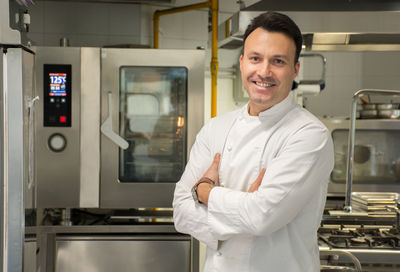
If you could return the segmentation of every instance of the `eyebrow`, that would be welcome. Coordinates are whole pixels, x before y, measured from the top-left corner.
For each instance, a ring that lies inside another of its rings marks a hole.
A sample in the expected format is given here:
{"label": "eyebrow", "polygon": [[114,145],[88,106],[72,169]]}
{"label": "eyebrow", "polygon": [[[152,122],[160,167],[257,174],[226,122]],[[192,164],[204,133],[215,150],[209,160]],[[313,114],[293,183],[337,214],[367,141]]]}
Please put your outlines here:
{"label": "eyebrow", "polygon": [[[286,55],[282,55],[276,54],[278,55],[273,55],[274,58],[281,58],[287,60],[289,60],[289,57]],[[251,51],[246,55],[251,55],[260,56],[263,55],[255,51]]]}
{"label": "eyebrow", "polygon": [[290,58],[286,55],[274,55],[275,58],[282,58],[286,60],[287,60]]}

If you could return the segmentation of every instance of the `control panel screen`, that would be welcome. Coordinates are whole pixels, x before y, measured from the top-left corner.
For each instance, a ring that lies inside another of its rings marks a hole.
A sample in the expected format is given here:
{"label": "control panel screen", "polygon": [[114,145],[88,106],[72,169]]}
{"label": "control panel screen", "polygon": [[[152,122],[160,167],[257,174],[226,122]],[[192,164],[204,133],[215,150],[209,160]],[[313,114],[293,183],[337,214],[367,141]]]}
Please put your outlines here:
{"label": "control panel screen", "polygon": [[45,127],[71,127],[71,117],[72,79],[71,75],[72,67],[70,64],[44,64],[43,99],[43,104],[44,108],[43,113]]}
{"label": "control panel screen", "polygon": [[50,91],[49,95],[52,96],[66,96],[68,91],[66,88],[67,78],[67,74],[65,73],[51,73],[49,74],[50,82]]}

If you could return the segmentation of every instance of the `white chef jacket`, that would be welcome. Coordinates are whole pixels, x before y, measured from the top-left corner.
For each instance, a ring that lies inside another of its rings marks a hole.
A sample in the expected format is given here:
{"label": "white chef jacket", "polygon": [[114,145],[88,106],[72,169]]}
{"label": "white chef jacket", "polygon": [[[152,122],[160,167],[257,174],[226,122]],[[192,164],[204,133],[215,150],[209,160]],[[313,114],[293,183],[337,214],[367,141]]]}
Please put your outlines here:
{"label": "white chef jacket", "polygon": [[[175,228],[180,232],[189,234],[208,246],[204,272],[235,272],[282,271],[286,272],[307,271],[319,271],[319,252],[317,242],[317,232],[325,203],[328,179],[334,163],[333,154],[333,146],[329,131],[318,119],[288,97],[278,104],[256,116],[249,116],[247,109],[247,105],[240,109],[211,119],[200,131],[192,148],[189,160],[181,179],[176,186],[173,203]],[[219,169],[220,186],[212,188],[208,202],[208,207],[194,202],[190,191],[195,182],[200,179],[210,165],[216,152],[222,154]],[[263,168],[267,169],[258,191],[251,193],[246,192]]]}

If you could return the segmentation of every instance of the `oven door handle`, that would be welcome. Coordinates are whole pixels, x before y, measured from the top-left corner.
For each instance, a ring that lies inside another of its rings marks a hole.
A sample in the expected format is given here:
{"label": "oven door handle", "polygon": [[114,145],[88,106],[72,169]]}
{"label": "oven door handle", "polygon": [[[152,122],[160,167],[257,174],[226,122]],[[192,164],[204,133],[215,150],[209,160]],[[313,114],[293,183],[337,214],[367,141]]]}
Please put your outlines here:
{"label": "oven door handle", "polygon": [[34,134],[34,129],[35,125],[34,121],[35,109],[35,103],[39,100],[39,96],[37,96],[28,102],[28,155],[28,189],[31,190],[34,186],[34,175],[35,177],[34,168],[34,159],[35,155],[34,150],[34,141],[35,143]]}
{"label": "oven door handle", "polygon": [[112,94],[110,91],[108,94],[108,109],[109,113],[108,116],[104,122],[101,126],[101,132],[113,142],[121,148],[123,149],[127,149],[129,145],[129,143],[123,138],[112,130],[112,115],[113,111],[112,102]]}

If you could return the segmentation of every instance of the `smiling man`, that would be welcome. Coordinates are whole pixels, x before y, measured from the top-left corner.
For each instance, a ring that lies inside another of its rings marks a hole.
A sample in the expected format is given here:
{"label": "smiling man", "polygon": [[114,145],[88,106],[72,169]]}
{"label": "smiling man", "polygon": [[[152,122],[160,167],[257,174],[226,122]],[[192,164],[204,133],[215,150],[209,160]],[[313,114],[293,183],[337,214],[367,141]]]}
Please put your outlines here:
{"label": "smiling man", "polygon": [[319,271],[319,252],[317,242],[317,232],[325,203],[328,179],[333,166],[333,147],[329,132],[319,120],[292,100],[289,95],[293,81],[298,73],[300,65],[298,60],[302,44],[302,38],[299,28],[288,16],[279,13],[267,12],[255,18],[245,31],[243,54],[239,57],[243,85],[249,95],[249,103],[237,111],[221,115],[209,121],[198,134],[184,173],[176,186],[173,205],[175,226],[178,231],[189,234],[207,245],[207,255],[204,271],[226,272],[297,271]]}

